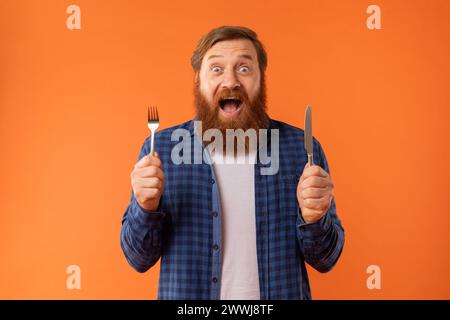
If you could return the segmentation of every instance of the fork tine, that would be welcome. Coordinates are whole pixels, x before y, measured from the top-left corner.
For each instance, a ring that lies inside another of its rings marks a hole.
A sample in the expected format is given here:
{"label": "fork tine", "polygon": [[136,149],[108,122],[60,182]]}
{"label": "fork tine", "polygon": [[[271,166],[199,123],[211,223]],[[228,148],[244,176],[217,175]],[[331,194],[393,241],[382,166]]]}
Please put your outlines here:
{"label": "fork tine", "polygon": [[148,109],[148,123],[153,122],[159,122],[159,117],[157,109],[157,107],[149,106]]}
{"label": "fork tine", "polygon": [[149,128],[151,132],[150,151],[149,155],[153,157],[154,151],[154,143],[155,133],[157,129],[159,126],[159,117],[157,109],[157,107],[153,106],[148,106],[148,111],[147,109],[148,117],[148,128]]}

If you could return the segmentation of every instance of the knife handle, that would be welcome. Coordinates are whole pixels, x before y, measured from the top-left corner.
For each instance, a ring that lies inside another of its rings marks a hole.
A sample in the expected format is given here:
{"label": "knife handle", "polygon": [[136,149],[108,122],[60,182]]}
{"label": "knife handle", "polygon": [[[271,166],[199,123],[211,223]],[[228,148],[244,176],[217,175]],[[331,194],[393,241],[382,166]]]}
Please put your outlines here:
{"label": "knife handle", "polygon": [[313,166],[314,165],[313,156],[312,154],[308,154],[308,164],[309,166]]}

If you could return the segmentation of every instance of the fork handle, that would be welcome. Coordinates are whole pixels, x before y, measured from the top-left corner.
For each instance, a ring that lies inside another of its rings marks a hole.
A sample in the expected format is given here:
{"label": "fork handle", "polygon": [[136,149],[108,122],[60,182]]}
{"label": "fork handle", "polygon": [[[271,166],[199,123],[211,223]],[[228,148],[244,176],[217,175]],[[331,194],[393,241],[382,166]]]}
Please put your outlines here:
{"label": "fork handle", "polygon": [[152,130],[151,137],[151,145],[150,154],[148,155],[153,156],[154,154],[154,133]]}

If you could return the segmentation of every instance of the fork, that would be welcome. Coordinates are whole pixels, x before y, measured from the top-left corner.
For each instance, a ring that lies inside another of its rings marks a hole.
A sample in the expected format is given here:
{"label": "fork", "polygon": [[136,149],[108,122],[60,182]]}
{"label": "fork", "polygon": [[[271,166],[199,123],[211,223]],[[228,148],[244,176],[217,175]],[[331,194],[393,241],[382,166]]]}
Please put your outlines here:
{"label": "fork", "polygon": [[156,107],[149,107],[148,110],[148,128],[150,129],[151,133],[151,150],[149,155],[152,156],[154,155],[154,138],[156,130],[159,126],[159,117],[158,112]]}

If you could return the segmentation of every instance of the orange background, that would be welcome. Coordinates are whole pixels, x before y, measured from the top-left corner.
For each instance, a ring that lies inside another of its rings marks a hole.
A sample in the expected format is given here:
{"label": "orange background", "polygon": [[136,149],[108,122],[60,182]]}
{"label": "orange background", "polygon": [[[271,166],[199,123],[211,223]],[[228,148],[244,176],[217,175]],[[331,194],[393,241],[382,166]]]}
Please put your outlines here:
{"label": "orange background", "polygon": [[[121,219],[130,197],[130,174],[148,130],[146,126],[146,107],[151,104],[158,106],[163,128],[191,119],[194,111],[192,102],[193,74],[188,61],[199,36],[220,25],[244,25],[254,29],[266,46],[269,57],[267,76],[269,113],[274,118],[303,128],[305,106],[309,103],[313,106],[314,134],[321,142],[327,155],[336,189],[335,195],[338,213],[346,231],[346,243],[342,257],[331,273],[321,274],[309,268],[314,299],[450,298],[450,200],[449,86],[450,68],[450,1],[267,1],[143,1],[107,0],[83,1],[1,0],[0,5],[0,182],[0,299],[94,299],[155,299],[159,266],[139,275],[127,264],[120,247]],[[366,8],[373,3],[381,7],[382,30],[368,30],[366,26]],[[81,30],[67,30],[65,9],[73,3],[81,7]],[[72,264],[81,266],[81,290],[67,290],[66,285],[66,267]],[[366,268],[372,264],[381,266],[381,290],[368,290]]]}

